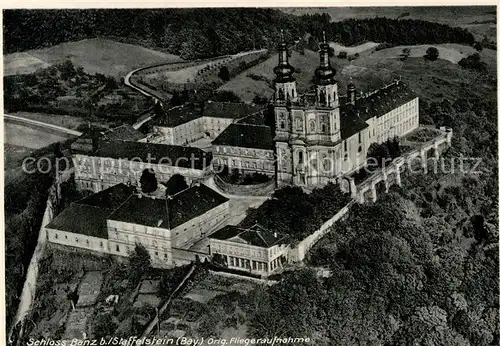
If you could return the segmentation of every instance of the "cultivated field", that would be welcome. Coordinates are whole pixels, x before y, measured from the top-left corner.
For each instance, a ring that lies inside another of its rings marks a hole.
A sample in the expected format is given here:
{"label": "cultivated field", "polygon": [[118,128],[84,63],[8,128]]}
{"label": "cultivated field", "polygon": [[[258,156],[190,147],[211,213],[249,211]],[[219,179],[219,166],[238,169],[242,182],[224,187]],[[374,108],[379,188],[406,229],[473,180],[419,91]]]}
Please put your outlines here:
{"label": "cultivated field", "polygon": [[6,74],[10,74],[27,73],[34,72],[37,68],[44,67],[69,59],[77,66],[81,66],[89,73],[100,73],[113,76],[122,76],[134,69],[139,67],[158,63],[179,61],[181,60],[178,56],[161,52],[135,45],[121,43],[105,39],[87,39],[82,41],[62,43],[48,48],[32,50],[22,53],[7,54],[4,58],[7,67]]}

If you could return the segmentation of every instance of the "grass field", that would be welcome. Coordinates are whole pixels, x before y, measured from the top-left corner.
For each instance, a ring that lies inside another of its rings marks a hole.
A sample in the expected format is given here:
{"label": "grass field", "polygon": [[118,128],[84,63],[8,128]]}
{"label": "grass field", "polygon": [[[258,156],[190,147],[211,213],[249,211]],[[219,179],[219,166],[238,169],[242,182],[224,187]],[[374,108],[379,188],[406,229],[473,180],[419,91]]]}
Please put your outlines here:
{"label": "grass field", "polygon": [[4,137],[5,143],[20,147],[23,147],[31,149],[37,149],[42,148],[56,142],[63,141],[71,137],[71,135],[66,135],[56,132],[38,127],[31,126],[26,124],[15,123],[6,121],[4,124]]}
{"label": "grass field", "polygon": [[[87,124],[87,120],[83,118],[75,116],[40,113],[28,112],[14,112],[9,114],[11,115],[21,117],[28,119],[42,122],[63,127],[70,129],[76,130],[81,124]],[[94,125],[99,126],[103,126],[103,124],[99,124],[95,123]]]}
{"label": "grass field", "polygon": [[[276,54],[270,58],[263,62],[247,70],[220,87],[219,90],[228,90],[232,91],[245,101],[250,102],[257,95],[269,97],[273,94],[272,81],[275,77],[273,69],[278,63],[278,55]],[[315,52],[306,49],[304,56],[293,50],[290,60],[291,65],[295,67],[296,71],[294,75],[297,80],[298,91],[303,92],[309,89],[312,85],[312,73],[319,64],[319,55]],[[345,63],[348,61],[339,61],[339,64]]]}
{"label": "grass field", "polygon": [[403,48],[410,48],[410,57],[422,57],[426,54],[426,50],[430,47],[436,47],[439,51],[439,59],[444,59],[456,64],[463,58],[476,52],[476,50],[469,46],[457,44],[439,44],[435,45],[424,45],[402,46],[398,46],[391,48],[381,50],[373,53],[373,57],[381,59],[394,58],[398,58],[402,52]]}
{"label": "grass field", "polygon": [[374,48],[378,46],[379,44],[380,43],[370,42],[366,42],[360,45],[351,47],[346,47],[342,45],[335,42],[331,42],[330,41],[329,46],[334,49],[336,56],[339,52],[344,51],[349,55],[353,55],[357,53],[361,53]]}
{"label": "grass field", "polygon": [[[366,92],[377,89],[400,77],[412,87],[421,97],[433,99],[445,96],[457,96],[461,83],[473,83],[477,77],[475,72],[462,69],[456,63],[463,57],[476,52],[472,47],[456,44],[435,45],[439,50],[441,58],[436,61],[427,61],[422,57],[429,45],[409,46],[411,50],[410,58],[405,61],[400,61],[398,57],[405,45],[373,52],[367,51],[361,53],[360,57],[350,62],[346,59],[339,59],[335,57],[331,59],[332,65],[337,70],[336,79],[339,83],[339,93],[344,94],[351,77],[358,90]],[[277,64],[277,56],[275,55],[269,59],[239,75],[218,89],[223,90],[231,90],[245,101],[251,101],[257,95],[268,97],[273,96],[272,81],[275,77],[273,69]],[[319,63],[318,53],[306,50],[304,56],[294,51],[290,59],[290,64],[298,70],[294,75],[297,81],[298,92],[302,92],[313,87],[312,79],[314,71]],[[487,63],[492,74],[496,76],[496,51],[485,49],[479,53],[483,61]]]}
{"label": "grass field", "polygon": [[158,63],[179,61],[181,60],[178,56],[161,52],[135,45],[121,43],[105,39],[87,39],[82,41],[62,43],[48,48],[32,50],[22,53],[9,54],[3,57],[6,64],[8,74],[29,73],[40,67],[44,67],[69,59],[77,66],[81,66],[89,73],[101,73],[107,75],[120,77],[125,75],[132,70],[139,67]]}
{"label": "grass field", "polygon": [[29,74],[34,72],[40,69],[45,68],[50,66],[50,64],[26,52],[19,53],[15,53],[4,55],[4,76],[19,74]]}

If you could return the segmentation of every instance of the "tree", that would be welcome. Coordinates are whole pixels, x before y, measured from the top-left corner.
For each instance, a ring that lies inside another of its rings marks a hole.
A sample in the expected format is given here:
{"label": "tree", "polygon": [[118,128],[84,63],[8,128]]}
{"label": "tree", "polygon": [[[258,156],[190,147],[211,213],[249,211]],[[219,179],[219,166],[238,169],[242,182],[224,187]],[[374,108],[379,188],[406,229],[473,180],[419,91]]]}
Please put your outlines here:
{"label": "tree", "polygon": [[140,184],[142,192],[146,193],[150,193],[156,191],[158,187],[158,183],[155,174],[153,170],[148,168],[144,170],[141,176],[140,180]]}
{"label": "tree", "polygon": [[426,55],[424,57],[428,60],[432,61],[437,60],[439,56],[439,52],[437,48],[433,47],[429,47],[426,51]]}
{"label": "tree", "polygon": [[375,162],[379,167],[386,166],[390,157],[390,153],[387,147],[387,145],[383,144],[376,143],[372,143],[368,149],[367,154],[367,159],[370,158],[372,159],[369,161],[375,161]]}
{"label": "tree", "polygon": [[256,96],[253,99],[253,103],[257,105],[265,105],[269,102],[267,98],[263,96],[258,95],[254,95]]}
{"label": "tree", "polygon": [[473,54],[460,60],[458,63],[459,66],[466,69],[471,69],[481,71],[486,71],[487,67],[486,63],[482,62],[479,53],[475,53]]}
{"label": "tree", "polygon": [[230,77],[230,73],[227,67],[225,65],[221,67],[219,71],[218,77],[224,81],[229,81]]}
{"label": "tree", "polygon": [[230,102],[237,103],[241,102],[241,98],[232,91],[228,90],[219,90],[214,93],[213,98],[215,101],[222,102]]}
{"label": "tree", "polygon": [[479,52],[483,50],[483,46],[482,46],[481,42],[475,42],[473,47]]}
{"label": "tree", "polygon": [[113,319],[112,315],[108,313],[98,313],[94,320],[93,326],[94,332],[94,336],[97,338],[106,338],[111,337],[115,333],[117,326]]}
{"label": "tree", "polygon": [[179,174],[174,174],[169,180],[166,184],[167,190],[168,195],[173,195],[188,188],[188,186],[186,182],[185,177]]}
{"label": "tree", "polygon": [[136,286],[140,281],[141,277],[151,269],[151,259],[149,254],[145,247],[141,244],[137,243],[135,247],[133,252],[129,254],[129,259],[128,276],[132,283]]}
{"label": "tree", "polygon": [[72,60],[66,60],[58,66],[58,68],[61,74],[61,78],[64,80],[67,80],[75,76],[76,74],[76,72],[73,63],[70,61]]}

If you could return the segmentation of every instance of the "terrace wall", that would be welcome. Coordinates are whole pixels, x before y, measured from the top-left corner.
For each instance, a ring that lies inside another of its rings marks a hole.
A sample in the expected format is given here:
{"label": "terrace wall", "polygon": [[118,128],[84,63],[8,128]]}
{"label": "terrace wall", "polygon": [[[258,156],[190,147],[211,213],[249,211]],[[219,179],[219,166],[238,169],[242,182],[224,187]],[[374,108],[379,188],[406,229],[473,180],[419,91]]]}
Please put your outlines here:
{"label": "terrace wall", "polygon": [[356,201],[353,200],[340,210],[331,218],[327,221],[316,231],[298,243],[295,247],[290,250],[288,257],[290,262],[298,262],[303,261],[307,252],[324,236],[331,231],[333,224],[339,220],[347,216],[349,210]]}

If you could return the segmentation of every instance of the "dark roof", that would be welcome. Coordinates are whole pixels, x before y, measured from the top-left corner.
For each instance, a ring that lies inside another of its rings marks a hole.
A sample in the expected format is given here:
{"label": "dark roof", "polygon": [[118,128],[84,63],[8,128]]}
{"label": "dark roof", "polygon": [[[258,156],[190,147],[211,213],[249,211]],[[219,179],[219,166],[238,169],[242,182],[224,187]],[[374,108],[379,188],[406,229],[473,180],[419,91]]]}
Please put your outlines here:
{"label": "dark roof", "polygon": [[167,219],[166,199],[155,199],[137,195],[133,195],[119,208],[109,216],[109,219],[154,227],[158,227],[168,229],[172,229],[194,218],[203,214],[229,200],[203,184],[199,184],[182,191],[168,199],[168,212],[169,218]]}
{"label": "dark roof", "polygon": [[269,248],[270,247],[288,242],[289,236],[285,234],[272,232],[257,224],[247,229],[234,226],[228,225],[209,236],[209,238],[239,242],[243,241],[244,242],[254,246]]}
{"label": "dark roof", "polygon": [[[417,97],[413,91],[403,82],[395,82],[374,92],[361,97],[356,100],[356,107],[359,112],[361,119],[366,120],[375,117],[379,117],[408,102]],[[341,106],[341,109],[348,110],[349,107]]]}
{"label": "dark roof", "polygon": [[107,238],[107,230],[106,221],[109,215],[132,195],[135,189],[124,184],[120,183],[90,196],[73,203],[50,222],[46,227],[63,231],[103,238]]}
{"label": "dark roof", "polygon": [[273,150],[273,140],[271,127],[267,126],[236,123],[228,126],[212,143],[214,145],[224,145],[229,146],[251,148]]}
{"label": "dark roof", "polygon": [[201,170],[205,168],[211,163],[212,155],[198,148],[167,145],[154,143],[134,142],[112,141],[100,142],[97,150],[94,155],[100,157],[108,157],[118,159],[127,159],[138,158],[144,162],[159,163],[160,159],[163,164],[187,168],[199,169]]}
{"label": "dark roof", "polygon": [[340,110],[341,118],[341,135],[342,139],[346,139],[360,131],[368,126],[365,121],[373,117],[379,117],[408,102],[415,98],[416,96],[407,85],[399,81],[389,85],[365,96],[357,98],[355,107],[347,103],[347,98],[341,98]]}
{"label": "dark roof", "polygon": [[107,227],[106,222],[107,218],[110,213],[110,209],[87,205],[74,203],[64,210],[46,226],[47,228],[80,234],[107,239]]}
{"label": "dark roof", "polygon": [[257,112],[262,108],[254,105],[243,103],[223,102],[219,102],[209,101],[205,103],[203,111],[203,116],[238,119],[249,115]]}
{"label": "dark roof", "polygon": [[120,183],[99,192],[74,203],[80,204],[110,209],[112,211],[119,207],[130,195],[135,192],[135,187],[126,185],[122,183]]}
{"label": "dark roof", "polygon": [[174,127],[201,117],[202,117],[202,107],[198,105],[192,104],[186,104],[181,106],[175,107],[167,110],[163,116],[156,118],[151,121],[151,124],[161,126]]}
{"label": "dark roof", "polygon": [[344,112],[341,111],[340,122],[340,126],[341,138],[344,140],[359,132],[368,126],[365,120],[361,119],[357,112],[351,109],[347,110],[344,110]]}
{"label": "dark roof", "polygon": [[196,104],[190,103],[167,110],[164,116],[157,118],[152,121],[152,124],[160,126],[174,127],[201,117],[203,116],[210,117],[237,119],[244,117],[259,111],[259,107],[254,105],[243,103],[221,102],[211,101],[207,101],[202,104]]}
{"label": "dark roof", "polygon": [[133,126],[126,124],[110,129],[106,131],[102,134],[104,139],[112,141],[117,140],[127,141],[131,141],[135,142],[146,137],[146,135],[137,130]]}

